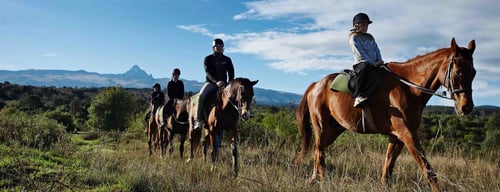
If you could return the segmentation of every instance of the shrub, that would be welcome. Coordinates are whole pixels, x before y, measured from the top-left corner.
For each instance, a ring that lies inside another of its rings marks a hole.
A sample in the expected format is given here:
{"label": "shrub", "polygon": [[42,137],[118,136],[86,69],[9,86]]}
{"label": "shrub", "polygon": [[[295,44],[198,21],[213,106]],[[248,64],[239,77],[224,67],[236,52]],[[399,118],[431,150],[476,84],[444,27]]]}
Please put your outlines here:
{"label": "shrub", "polygon": [[42,115],[29,115],[21,111],[17,111],[14,113],[6,113],[3,109],[0,113],[0,142],[8,144],[17,144],[30,147],[48,149],[61,138],[64,136],[65,128],[55,120]]}
{"label": "shrub", "polygon": [[97,95],[91,102],[91,104],[88,110],[89,114],[89,119],[87,122],[89,126],[102,130],[106,131],[115,130],[123,131],[129,127],[130,121],[133,116],[138,110],[138,108],[135,101],[130,94],[126,92],[120,87],[113,87],[105,90]]}

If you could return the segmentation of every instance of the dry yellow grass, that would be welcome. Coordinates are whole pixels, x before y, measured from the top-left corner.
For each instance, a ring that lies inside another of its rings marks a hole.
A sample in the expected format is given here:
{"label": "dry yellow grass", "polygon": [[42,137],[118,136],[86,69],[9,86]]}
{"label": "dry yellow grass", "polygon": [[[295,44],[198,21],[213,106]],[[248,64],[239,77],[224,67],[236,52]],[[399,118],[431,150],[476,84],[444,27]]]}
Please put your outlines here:
{"label": "dry yellow grass", "polygon": [[[161,159],[157,152],[151,156],[147,156],[147,145],[145,140],[132,140],[125,143],[121,142],[109,150],[92,150],[80,153],[80,157],[91,163],[90,171],[96,180],[103,180],[99,187],[106,190],[113,189],[139,191],[244,191],[252,192],[259,191],[430,191],[428,184],[412,157],[404,151],[397,161],[390,187],[380,185],[380,179],[384,157],[384,148],[380,147],[373,149],[365,143],[353,142],[334,145],[327,150],[327,169],[325,181],[308,184],[304,183],[312,171],[312,158],[310,154],[303,163],[298,165],[291,164],[297,152],[298,146],[251,146],[240,143],[240,175],[234,179],[230,165],[230,151],[227,144],[223,144],[220,161],[216,163],[216,169],[211,171],[210,161],[204,162],[200,149],[196,159],[189,163],[179,157],[176,144],[175,148],[176,152],[171,156]],[[428,155],[430,162],[437,173],[442,191],[500,191],[500,186],[499,180],[500,174],[498,161],[494,162],[485,161],[480,159],[467,159],[456,153],[449,156],[443,155]]]}

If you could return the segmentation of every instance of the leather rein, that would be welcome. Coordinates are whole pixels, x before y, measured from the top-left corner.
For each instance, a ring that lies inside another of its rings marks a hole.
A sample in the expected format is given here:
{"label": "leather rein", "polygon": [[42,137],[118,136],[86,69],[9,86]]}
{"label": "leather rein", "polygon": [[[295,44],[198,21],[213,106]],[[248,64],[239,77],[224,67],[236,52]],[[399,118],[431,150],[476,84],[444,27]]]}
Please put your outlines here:
{"label": "leather rein", "polygon": [[452,71],[454,63],[454,59],[458,59],[461,57],[451,57],[447,67],[446,72],[444,78],[444,82],[445,86],[450,94],[449,98],[445,91],[440,92],[436,93],[437,91],[438,90],[434,90],[423,87],[415,84],[402,78],[391,71],[386,65],[382,65],[381,68],[382,68],[388,72],[394,78],[405,84],[410,87],[415,88],[425,93],[437,96],[445,99],[454,100],[452,96],[453,94],[465,92],[470,91],[472,92],[472,90],[464,89],[457,89],[455,88],[452,76]]}

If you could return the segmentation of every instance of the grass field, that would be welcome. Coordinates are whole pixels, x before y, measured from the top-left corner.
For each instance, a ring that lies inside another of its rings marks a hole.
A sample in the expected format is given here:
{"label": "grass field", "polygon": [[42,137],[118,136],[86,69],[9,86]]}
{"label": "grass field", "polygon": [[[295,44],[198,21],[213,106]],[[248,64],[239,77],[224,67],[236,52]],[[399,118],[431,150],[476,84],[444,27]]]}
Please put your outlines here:
{"label": "grass field", "polygon": [[[244,141],[239,145],[240,174],[237,178],[233,177],[230,164],[231,159],[228,142],[224,139],[222,148],[220,161],[216,163],[215,170],[211,171],[210,161],[204,161],[200,149],[192,162],[186,164],[186,158],[180,159],[178,152],[178,142],[176,142],[175,153],[162,159],[156,151],[152,156],[148,156],[146,138],[141,130],[122,133],[85,133],[72,135],[55,145],[52,150],[44,151],[29,148],[0,145],[0,189],[7,191],[228,191],[250,192],[261,191],[430,191],[428,184],[412,157],[404,151],[397,161],[390,186],[380,186],[380,180],[386,143],[382,136],[347,133],[341,136],[335,144],[326,150],[326,178],[324,182],[304,183],[312,174],[312,157],[310,153],[304,162],[298,165],[292,164],[300,144],[285,144],[288,142],[273,142],[262,145]],[[500,191],[500,181],[499,160],[494,158],[470,157],[459,149],[452,149],[453,153],[433,154],[428,152],[427,156],[437,174],[442,191]],[[186,142],[186,155],[189,147]],[[490,154],[494,157],[499,154]]]}

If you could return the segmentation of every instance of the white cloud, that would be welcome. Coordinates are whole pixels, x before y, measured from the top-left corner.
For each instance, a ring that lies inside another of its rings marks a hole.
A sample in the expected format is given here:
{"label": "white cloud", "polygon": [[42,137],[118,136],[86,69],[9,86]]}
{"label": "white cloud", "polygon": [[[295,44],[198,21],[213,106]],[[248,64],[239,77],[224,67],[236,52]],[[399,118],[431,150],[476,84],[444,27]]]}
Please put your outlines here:
{"label": "white cloud", "polygon": [[359,12],[367,12],[374,22],[370,27],[370,31],[376,38],[385,61],[405,61],[416,56],[450,45],[451,38],[455,37],[459,45],[466,47],[470,40],[476,39],[476,50],[474,54],[475,67],[477,71],[476,79],[474,83],[474,94],[480,97],[488,97],[494,95],[500,95],[500,87],[489,82],[500,82],[498,62],[500,62],[500,56],[497,52],[500,48],[500,37],[496,32],[500,31],[500,9],[500,3],[494,3],[490,0],[462,1],[447,0],[439,1],[428,0],[411,2],[394,0],[372,1],[308,0],[266,0],[243,3],[248,10],[233,16],[233,20],[254,20],[258,22],[265,20],[281,22],[282,25],[260,31],[248,31],[232,34],[215,34],[203,26],[179,27],[186,30],[212,37],[223,37],[231,41],[232,45],[226,51],[254,55],[265,61],[269,61],[269,66],[275,69],[290,73],[304,74],[309,71],[324,70],[339,70],[343,68],[350,68],[352,61],[352,53],[347,44],[348,38],[348,30],[352,27],[352,16]]}

